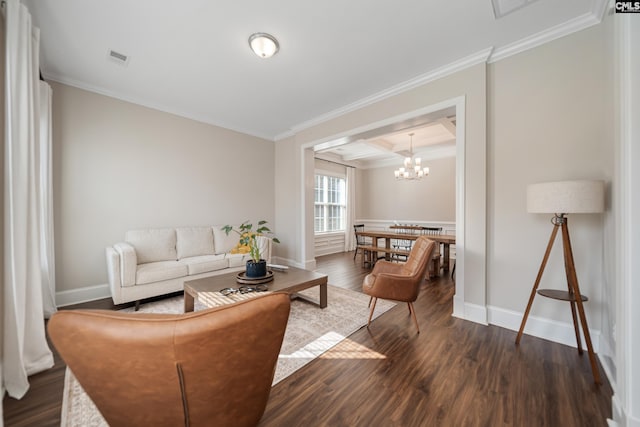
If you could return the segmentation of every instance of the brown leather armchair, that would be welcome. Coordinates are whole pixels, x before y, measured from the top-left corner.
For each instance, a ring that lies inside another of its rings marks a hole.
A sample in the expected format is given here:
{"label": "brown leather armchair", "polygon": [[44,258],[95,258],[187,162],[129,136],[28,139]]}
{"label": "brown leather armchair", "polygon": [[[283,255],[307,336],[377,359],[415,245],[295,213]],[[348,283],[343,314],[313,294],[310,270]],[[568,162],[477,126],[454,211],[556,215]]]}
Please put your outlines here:
{"label": "brown leather armchair", "polygon": [[376,303],[378,298],[407,302],[409,310],[419,334],[419,328],[413,305],[419,294],[419,287],[425,276],[431,256],[437,244],[425,236],[421,236],[415,242],[406,263],[394,263],[382,260],[376,263],[371,273],[364,278],[363,285],[363,292],[373,298],[367,327],[369,327],[375,308]]}
{"label": "brown leather armchair", "polygon": [[263,415],[269,395],[290,309],[289,295],[274,293],[227,306],[180,315],[127,313],[99,310],[62,310],[53,315],[48,324],[48,331],[55,346],[86,392],[91,398],[110,426],[256,426]]}

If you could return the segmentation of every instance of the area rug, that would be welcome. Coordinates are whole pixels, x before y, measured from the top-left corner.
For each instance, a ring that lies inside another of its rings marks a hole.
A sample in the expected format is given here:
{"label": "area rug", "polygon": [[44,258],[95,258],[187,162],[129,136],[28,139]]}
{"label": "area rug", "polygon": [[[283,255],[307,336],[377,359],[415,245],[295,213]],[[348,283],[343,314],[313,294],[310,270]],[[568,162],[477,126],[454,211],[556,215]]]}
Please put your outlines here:
{"label": "area rug", "polygon": [[[319,356],[365,325],[369,314],[369,296],[329,285],[328,290],[328,306],[323,309],[302,300],[293,300],[283,343],[277,364],[273,385],[279,382]],[[61,420],[61,426],[76,427],[102,427],[107,425],[96,407],[68,368],[65,375]],[[164,313],[183,313],[183,296],[178,296],[141,305],[139,312]],[[378,299],[374,316],[375,318],[392,308],[395,303]],[[318,289],[315,288],[300,292],[306,296],[317,299]],[[196,301],[195,310],[206,308],[200,301]],[[246,294],[241,297],[249,297],[256,294]],[[131,307],[122,311],[133,311]]]}

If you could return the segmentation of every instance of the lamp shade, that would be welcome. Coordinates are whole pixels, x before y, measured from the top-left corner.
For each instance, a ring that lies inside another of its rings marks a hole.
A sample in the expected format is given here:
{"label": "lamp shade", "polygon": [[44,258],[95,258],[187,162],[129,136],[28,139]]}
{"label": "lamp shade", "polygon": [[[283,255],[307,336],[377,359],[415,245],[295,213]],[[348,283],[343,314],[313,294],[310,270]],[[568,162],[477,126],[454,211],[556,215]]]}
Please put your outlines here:
{"label": "lamp shade", "polygon": [[576,213],[599,213],[604,211],[604,181],[597,181],[582,180],[578,181],[569,181],[551,182],[532,184],[527,187],[527,211],[530,213],[555,213],[559,214]]}

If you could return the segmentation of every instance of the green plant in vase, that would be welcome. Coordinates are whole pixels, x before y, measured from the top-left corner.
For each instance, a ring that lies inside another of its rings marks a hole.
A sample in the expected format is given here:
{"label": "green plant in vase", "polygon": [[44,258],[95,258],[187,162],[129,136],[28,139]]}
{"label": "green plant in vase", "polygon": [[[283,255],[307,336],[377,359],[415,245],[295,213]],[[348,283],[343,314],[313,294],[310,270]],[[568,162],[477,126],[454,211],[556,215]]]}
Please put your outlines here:
{"label": "green plant in vase", "polygon": [[[263,259],[257,239],[258,236],[265,236],[273,234],[267,225],[267,221],[262,220],[257,223],[257,228],[254,230],[252,222],[246,221],[236,228],[230,225],[225,225],[222,229],[228,236],[231,231],[237,233],[240,237],[238,244],[231,252],[238,253],[249,254],[251,259],[246,262],[246,276],[254,278],[266,276],[267,272],[266,265],[266,261]],[[271,237],[272,241],[276,243],[281,243],[277,238]]]}

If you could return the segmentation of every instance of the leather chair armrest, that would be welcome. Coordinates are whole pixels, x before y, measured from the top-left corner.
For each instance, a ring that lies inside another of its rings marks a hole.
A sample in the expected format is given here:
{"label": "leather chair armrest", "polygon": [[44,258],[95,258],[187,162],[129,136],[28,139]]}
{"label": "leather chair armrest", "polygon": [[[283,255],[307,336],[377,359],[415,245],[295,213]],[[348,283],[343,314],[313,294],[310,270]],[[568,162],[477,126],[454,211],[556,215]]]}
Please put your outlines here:
{"label": "leather chair armrest", "polygon": [[398,274],[392,274],[386,273],[374,274],[372,273],[365,277],[363,291],[367,294],[379,298],[388,299],[398,301],[411,302],[416,300],[418,295],[419,287],[415,285],[416,280],[415,277]]}
{"label": "leather chair armrest", "polygon": [[135,285],[137,262],[137,258],[135,249],[131,244],[124,242],[114,244],[113,248],[120,257],[120,274],[121,286],[126,287]]}

